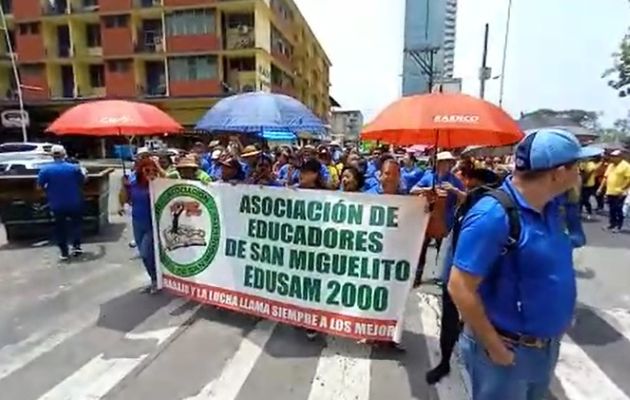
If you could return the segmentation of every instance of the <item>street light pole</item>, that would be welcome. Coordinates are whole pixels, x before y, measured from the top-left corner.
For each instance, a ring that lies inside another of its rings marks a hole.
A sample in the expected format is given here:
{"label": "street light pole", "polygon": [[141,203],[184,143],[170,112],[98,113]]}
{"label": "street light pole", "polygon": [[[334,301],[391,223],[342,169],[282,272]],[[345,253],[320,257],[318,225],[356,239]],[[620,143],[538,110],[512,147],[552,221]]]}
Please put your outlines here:
{"label": "street light pole", "polygon": [[8,52],[10,57],[17,93],[20,112],[20,120],[23,142],[27,142],[28,138],[24,106],[21,83],[18,68],[16,62],[16,55],[13,51],[13,49],[9,35],[6,18],[2,4],[0,2],[0,18],[2,21],[2,29],[4,32]]}
{"label": "street light pole", "polygon": [[486,81],[490,78],[491,72],[487,66],[488,41],[489,39],[489,25],[487,22],[485,26],[482,57],[482,61],[480,70],[479,74],[480,84],[480,91],[479,98],[484,99],[485,95]]}
{"label": "street light pole", "polygon": [[505,34],[503,51],[502,62],[501,77],[500,82],[499,105],[501,107],[503,103],[504,90],[505,76],[507,55],[509,35],[511,20],[512,0],[509,0],[508,5]]}

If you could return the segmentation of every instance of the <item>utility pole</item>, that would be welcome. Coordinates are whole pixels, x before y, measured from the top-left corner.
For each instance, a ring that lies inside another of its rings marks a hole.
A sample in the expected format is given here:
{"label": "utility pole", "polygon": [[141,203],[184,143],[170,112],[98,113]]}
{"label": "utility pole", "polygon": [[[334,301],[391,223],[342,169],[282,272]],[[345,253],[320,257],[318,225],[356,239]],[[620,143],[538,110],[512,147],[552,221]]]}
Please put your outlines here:
{"label": "utility pole", "polygon": [[488,39],[489,41],[489,24],[486,22],[485,27],[483,46],[482,60],[481,67],[479,72],[480,86],[480,91],[479,95],[481,99],[484,99],[485,95],[486,82],[491,76],[491,68],[487,67]]}
{"label": "utility pole", "polygon": [[502,58],[502,64],[500,82],[499,105],[502,108],[504,93],[504,86],[506,69],[506,65],[508,46],[509,35],[511,20],[512,0],[509,0],[508,5],[506,24],[504,43],[503,53]]}
{"label": "utility pole", "polygon": [[16,62],[17,55],[13,51],[13,47],[10,39],[4,11],[2,4],[0,2],[0,18],[2,21],[2,28],[6,42],[12,68],[17,91],[20,113],[20,120],[23,142],[28,142],[28,137],[26,125],[26,113],[24,109],[24,103],[23,101],[22,88],[18,68]]}

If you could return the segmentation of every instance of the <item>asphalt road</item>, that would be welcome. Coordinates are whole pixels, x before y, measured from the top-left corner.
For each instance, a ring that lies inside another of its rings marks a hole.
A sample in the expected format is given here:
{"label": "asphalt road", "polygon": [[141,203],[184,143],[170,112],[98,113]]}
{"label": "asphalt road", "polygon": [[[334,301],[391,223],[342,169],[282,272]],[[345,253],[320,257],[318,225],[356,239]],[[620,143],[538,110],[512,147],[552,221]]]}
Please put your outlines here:
{"label": "asphalt road", "polygon": [[[434,388],[424,384],[423,374],[437,357],[438,305],[435,287],[427,286],[410,295],[405,316],[404,353],[372,348],[343,339],[325,336],[309,343],[302,333],[289,327],[187,302],[164,294],[152,297],[138,293],[147,280],[134,250],[127,246],[131,236],[124,217],[111,216],[111,227],[99,237],[89,239],[84,256],[66,265],[57,264],[57,250],[45,242],[16,246],[7,245],[0,233],[0,326],[0,399],[82,400],[106,399],[199,400],[203,399],[238,400],[278,399],[341,400],[422,399],[459,400],[467,398],[466,379],[456,367],[449,378]],[[606,399],[619,400],[630,399],[630,234],[611,235],[601,231],[602,221],[587,223],[589,246],[576,254],[580,301],[575,323],[564,343],[551,398],[578,400]],[[437,274],[436,268],[428,268],[428,276]]]}

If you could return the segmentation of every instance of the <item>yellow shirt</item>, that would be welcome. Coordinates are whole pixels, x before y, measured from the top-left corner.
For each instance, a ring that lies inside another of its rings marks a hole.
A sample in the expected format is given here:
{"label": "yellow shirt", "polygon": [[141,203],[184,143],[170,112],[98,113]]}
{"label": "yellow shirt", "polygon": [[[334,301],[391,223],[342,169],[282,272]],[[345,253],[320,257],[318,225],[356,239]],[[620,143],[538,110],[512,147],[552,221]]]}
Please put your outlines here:
{"label": "yellow shirt", "polygon": [[623,195],[625,190],[627,189],[630,184],[630,164],[623,159],[618,165],[610,164],[605,174],[606,180],[606,195],[615,196]]}
{"label": "yellow shirt", "polygon": [[330,183],[333,188],[337,188],[339,184],[340,179],[339,176],[340,175],[337,166],[333,165],[329,165],[325,167],[327,167],[330,177]]}
{"label": "yellow shirt", "polygon": [[589,161],[581,164],[580,167],[584,180],[583,181],[583,187],[594,187],[596,184],[596,172],[599,166],[599,164],[593,161]]}

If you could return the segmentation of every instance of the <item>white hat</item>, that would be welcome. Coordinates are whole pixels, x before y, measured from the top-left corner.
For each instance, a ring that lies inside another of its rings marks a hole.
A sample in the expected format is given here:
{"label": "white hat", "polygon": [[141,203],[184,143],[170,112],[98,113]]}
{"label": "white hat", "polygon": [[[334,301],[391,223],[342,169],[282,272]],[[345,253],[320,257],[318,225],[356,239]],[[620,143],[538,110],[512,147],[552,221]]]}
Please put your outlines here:
{"label": "white hat", "polygon": [[151,152],[150,151],[148,147],[144,146],[143,147],[139,147],[136,152],[136,156],[137,155],[147,154]]}
{"label": "white hat", "polygon": [[211,159],[213,160],[215,160],[219,159],[222,154],[222,151],[220,150],[215,150],[212,152]]}
{"label": "white hat", "polygon": [[51,153],[54,155],[66,156],[66,151],[64,147],[60,145],[53,145],[51,148]]}
{"label": "white hat", "polygon": [[610,153],[611,156],[621,156],[622,154],[621,150],[615,150]]}
{"label": "white hat", "polygon": [[455,160],[455,158],[451,152],[445,151],[443,152],[439,152],[437,155],[437,161],[451,161]]}

